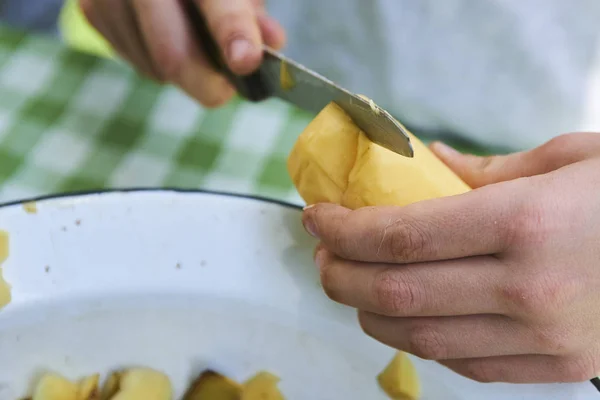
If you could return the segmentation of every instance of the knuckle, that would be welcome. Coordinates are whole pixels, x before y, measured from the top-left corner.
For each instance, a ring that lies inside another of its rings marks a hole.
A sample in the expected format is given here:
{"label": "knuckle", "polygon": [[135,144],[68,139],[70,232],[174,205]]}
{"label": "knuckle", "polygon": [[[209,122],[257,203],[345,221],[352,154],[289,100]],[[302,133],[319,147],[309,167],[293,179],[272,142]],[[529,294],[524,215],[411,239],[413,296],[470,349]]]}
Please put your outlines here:
{"label": "knuckle", "polygon": [[535,315],[541,313],[546,313],[547,303],[544,290],[541,289],[539,284],[530,279],[523,279],[510,284],[502,288],[502,296],[510,308],[519,315]]}
{"label": "knuckle", "polygon": [[543,162],[546,170],[555,170],[559,168],[597,155],[600,148],[600,142],[596,133],[571,132],[555,137],[539,148],[537,158]]}
{"label": "knuckle", "polygon": [[184,53],[166,41],[160,41],[155,44],[153,57],[155,66],[159,75],[159,80],[176,83],[179,83],[186,67],[187,61]]}
{"label": "knuckle", "polygon": [[221,13],[213,18],[212,23],[215,28],[214,30],[217,40],[224,44],[239,38],[246,38],[249,36],[248,32],[251,19],[247,13],[240,11],[231,11]]}
{"label": "knuckle", "polygon": [[443,335],[433,327],[428,325],[417,325],[408,331],[408,340],[409,348],[407,351],[421,358],[429,360],[440,360],[447,359],[449,355],[448,347],[445,342]]}
{"label": "knuckle", "polygon": [[340,255],[350,257],[360,248],[364,245],[353,233],[355,230],[352,225],[353,216],[358,215],[353,210],[342,217],[339,223],[335,229],[332,236],[334,247]]}
{"label": "knuckle", "polygon": [[579,279],[569,277],[559,273],[544,272],[533,276],[521,276],[516,278],[509,284],[502,288],[502,296],[504,300],[513,311],[518,314],[548,320],[563,314],[568,307],[580,293],[582,284]]}
{"label": "knuckle", "polygon": [[479,360],[474,360],[472,361],[467,361],[464,370],[462,373],[463,375],[470,379],[480,383],[488,383],[497,382],[499,379],[495,376],[495,372],[490,369],[486,363]]}
{"label": "knuckle", "polygon": [[553,329],[538,329],[534,334],[534,338],[538,351],[543,354],[559,354],[567,352],[572,348],[572,346],[577,344],[574,340],[572,332],[567,330]]}
{"label": "knuckle", "polygon": [[[398,262],[409,261],[417,261],[421,259],[425,250],[430,244],[430,239],[426,234],[424,230],[420,228],[418,224],[402,219],[394,222],[388,229],[391,233],[386,235],[390,254],[393,260]],[[385,236],[382,241],[387,241]]]}
{"label": "knuckle", "polygon": [[383,315],[393,316],[406,315],[408,311],[415,311],[418,300],[415,287],[404,282],[397,270],[389,268],[379,272],[375,277],[372,289],[375,305]]}
{"label": "knuckle", "polygon": [[572,148],[574,141],[575,137],[573,133],[566,133],[555,137],[550,140],[544,145],[540,149],[545,157],[543,158],[549,163],[548,167],[554,168],[555,155],[565,154],[565,151]]}
{"label": "knuckle", "polygon": [[540,201],[528,201],[520,207],[516,209],[515,213],[512,217],[512,223],[507,225],[506,230],[507,239],[504,242],[513,245],[540,245],[545,243],[550,235],[550,223],[552,216],[548,208]]}
{"label": "knuckle", "polygon": [[490,155],[492,156],[485,156],[479,157],[477,158],[478,162],[478,168],[481,174],[485,174],[486,173],[496,165],[499,158],[499,157],[495,155]]}

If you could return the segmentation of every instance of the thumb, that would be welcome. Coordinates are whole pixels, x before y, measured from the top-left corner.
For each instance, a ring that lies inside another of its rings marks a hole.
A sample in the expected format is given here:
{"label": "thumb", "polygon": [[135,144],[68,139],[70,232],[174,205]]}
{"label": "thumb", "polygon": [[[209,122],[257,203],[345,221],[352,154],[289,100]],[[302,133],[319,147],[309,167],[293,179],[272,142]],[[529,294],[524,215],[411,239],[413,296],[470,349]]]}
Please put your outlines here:
{"label": "thumb", "polygon": [[[435,142],[430,145],[431,150],[449,167],[470,186],[474,188],[505,181],[547,173],[565,166],[586,159],[594,154],[599,155],[600,144],[597,134],[580,133],[563,135],[553,139],[543,145],[528,151],[518,152],[506,155],[479,156],[468,154],[463,154],[440,142]],[[593,139],[588,135],[594,135]]]}

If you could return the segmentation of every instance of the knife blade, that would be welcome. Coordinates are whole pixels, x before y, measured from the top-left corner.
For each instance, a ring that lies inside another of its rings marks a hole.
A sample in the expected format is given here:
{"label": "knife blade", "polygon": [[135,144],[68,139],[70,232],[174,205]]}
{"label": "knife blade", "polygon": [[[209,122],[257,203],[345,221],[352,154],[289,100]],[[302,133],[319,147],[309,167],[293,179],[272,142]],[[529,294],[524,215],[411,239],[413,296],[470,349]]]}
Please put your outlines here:
{"label": "knife blade", "polygon": [[367,136],[371,141],[403,156],[413,157],[413,149],[406,129],[385,110],[376,105],[373,101],[354,94],[299,63],[268,47],[263,45],[263,60],[258,70],[249,75],[241,76],[234,74],[222,59],[221,53],[208,28],[205,19],[198,9],[193,0],[184,1],[191,26],[202,46],[205,54],[215,69],[225,75],[230,82],[236,89],[239,95],[252,102],[260,102],[272,97],[279,98],[309,112],[317,113],[333,101],[348,114],[354,122]]}

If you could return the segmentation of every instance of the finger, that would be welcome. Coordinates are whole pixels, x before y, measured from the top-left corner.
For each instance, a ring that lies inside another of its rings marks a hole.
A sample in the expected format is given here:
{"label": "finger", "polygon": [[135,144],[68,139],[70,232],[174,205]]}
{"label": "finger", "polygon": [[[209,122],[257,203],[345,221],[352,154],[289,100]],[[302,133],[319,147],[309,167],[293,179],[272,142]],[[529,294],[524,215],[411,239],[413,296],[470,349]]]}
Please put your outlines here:
{"label": "finger", "polygon": [[528,354],[544,354],[539,342],[529,330],[507,317],[496,315],[470,315],[450,317],[424,318],[391,318],[367,312],[359,312],[359,320],[362,328],[371,337],[389,346],[415,355],[423,359],[440,360]]}
{"label": "finger", "polygon": [[306,209],[303,214],[303,223],[308,232],[321,239],[327,248],[343,258],[360,261],[406,263],[456,258],[497,253],[506,249],[511,244],[512,216],[517,210],[522,197],[516,197],[523,191],[517,186],[525,186],[524,182],[514,182],[478,189],[461,195],[423,201],[403,207],[386,206],[361,208],[354,211],[332,204],[319,204]]}
{"label": "finger", "polygon": [[211,68],[210,64],[202,54],[199,43],[195,40],[190,26],[182,7],[176,2],[157,0],[132,0],[138,14],[138,18],[145,41],[148,45],[150,54],[162,80],[168,81],[176,84],[206,107],[216,107],[222,105],[234,95],[234,90],[224,77]]}
{"label": "finger", "polygon": [[506,155],[498,155],[483,157],[459,153],[450,147],[439,142],[435,142],[430,146],[433,152],[468,184],[475,188],[494,183],[547,173],[565,166],[600,154],[600,134],[594,133],[575,133],[560,136],[535,149]]}
{"label": "finger", "polygon": [[321,282],[326,294],[334,301],[365,311],[387,316],[406,317],[471,315],[475,314],[502,313],[504,308],[500,296],[495,296],[499,291],[497,284],[505,272],[497,258],[485,256],[441,262],[390,266],[386,264],[369,264],[341,259],[324,248],[320,248],[315,257],[320,270]]}
{"label": "finger", "polygon": [[105,20],[104,22],[103,14],[100,7],[98,5],[99,1],[89,0],[80,0],[80,7],[88,22],[110,43],[112,48],[125,60],[133,64],[132,60],[128,56],[125,52],[123,47],[111,29],[107,25]]}
{"label": "finger", "polygon": [[233,72],[243,75],[253,72],[259,65],[262,59],[262,39],[258,24],[256,10],[251,1],[245,0],[195,0],[206,18],[209,28],[223,52],[227,63]]}
{"label": "finger", "polygon": [[97,7],[106,26],[107,30],[111,32],[114,42],[120,53],[124,54],[129,61],[143,74],[154,79],[159,79],[158,75],[154,68],[153,64],[145,44],[142,38],[135,13],[129,0],[104,0],[97,2]]}
{"label": "finger", "polygon": [[594,364],[589,357],[560,357],[545,355],[518,355],[514,356],[506,356],[438,361],[443,365],[463,376],[481,382],[531,383],[554,383],[583,382],[596,376],[597,373],[594,368]]}
{"label": "finger", "polygon": [[285,31],[281,25],[274,19],[265,14],[258,14],[258,22],[262,37],[265,44],[270,47],[276,50],[279,50],[285,46],[286,40],[286,36]]}
{"label": "finger", "polygon": [[263,42],[268,46],[277,50],[281,49],[285,45],[286,39],[285,31],[278,21],[268,15],[267,11],[265,8],[264,0],[251,0],[257,15],[259,28],[261,33]]}

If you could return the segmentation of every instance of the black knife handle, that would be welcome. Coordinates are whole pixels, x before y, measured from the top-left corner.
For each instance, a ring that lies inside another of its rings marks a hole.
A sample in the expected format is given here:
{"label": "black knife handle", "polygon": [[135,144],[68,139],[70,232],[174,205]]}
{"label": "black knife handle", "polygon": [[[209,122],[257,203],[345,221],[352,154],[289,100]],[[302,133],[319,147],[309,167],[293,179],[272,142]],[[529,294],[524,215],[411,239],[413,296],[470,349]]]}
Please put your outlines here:
{"label": "black knife handle", "polygon": [[192,28],[197,38],[201,45],[205,55],[216,71],[222,73],[236,89],[240,95],[250,101],[256,102],[264,100],[270,97],[270,92],[263,78],[260,70],[254,72],[248,75],[242,76],[234,74],[228,67],[223,59],[221,51],[211,34],[205,19],[198,8],[194,0],[184,0],[183,3]]}

